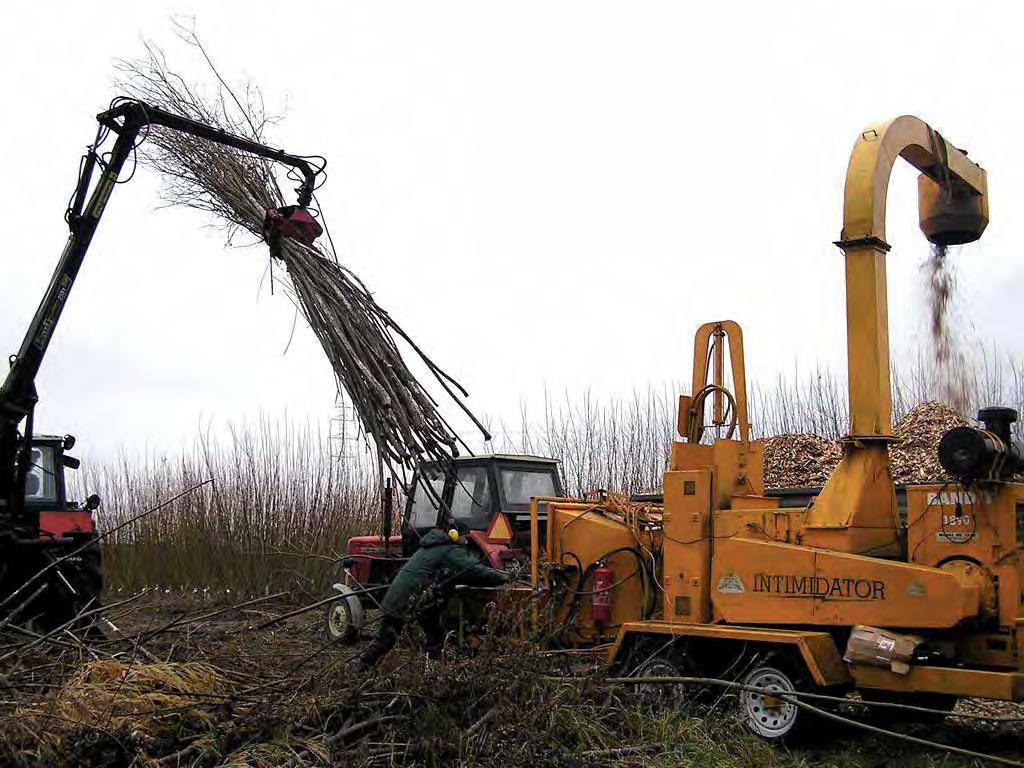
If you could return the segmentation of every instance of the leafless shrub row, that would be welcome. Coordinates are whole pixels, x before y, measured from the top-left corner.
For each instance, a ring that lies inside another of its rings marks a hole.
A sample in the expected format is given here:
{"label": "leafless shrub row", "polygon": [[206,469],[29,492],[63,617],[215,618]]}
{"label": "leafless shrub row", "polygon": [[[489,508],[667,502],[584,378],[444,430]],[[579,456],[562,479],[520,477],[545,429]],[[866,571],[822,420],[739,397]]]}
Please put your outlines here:
{"label": "leafless shrub row", "polygon": [[[324,588],[350,535],[380,531],[380,491],[376,463],[357,454],[334,459],[328,437],[315,429],[263,419],[254,425],[231,428],[225,437],[200,436],[192,450],[174,459],[138,458],[91,466],[78,481],[83,490],[98,491],[104,500],[99,523],[108,529],[205,478],[214,482],[113,535],[104,550],[106,579],[113,588],[130,589],[158,585],[165,589],[262,592],[298,588],[315,594]],[[517,426],[503,425],[495,449],[552,456],[560,460],[568,494],[580,495],[596,487],[639,493],[658,490],[675,434],[678,384],[640,388],[627,398],[600,399],[590,392],[558,399],[546,393],[540,413],[523,407]],[[750,387],[750,411],[754,434],[814,433],[833,440],[844,435],[847,423],[846,381],[826,369],[818,367],[778,377],[767,386],[755,384]],[[1024,364],[987,349],[963,375],[971,409],[988,404],[1006,404],[1024,410]],[[916,404],[941,397],[942,382],[922,355],[908,365],[895,367],[893,378],[894,418],[899,419]]]}
{"label": "leafless shrub row", "polygon": [[109,529],[206,478],[213,482],[110,536],[103,549],[104,569],[109,587],[131,590],[151,585],[174,590],[207,590],[218,595],[229,589],[251,593],[300,588],[315,594],[323,588],[349,535],[379,528],[378,476],[372,463],[355,459],[339,462],[332,459],[327,437],[314,429],[262,418],[254,426],[230,427],[226,439],[202,434],[191,451],[176,458],[124,457],[114,464],[93,464],[77,482],[84,489],[100,493],[103,501],[98,520],[102,529]]}
{"label": "leafless shrub row", "polygon": [[[503,429],[503,449],[548,455],[560,459],[568,493],[581,494],[592,488],[611,488],[637,493],[659,488],[675,432],[678,385],[653,387],[635,391],[629,398],[598,401],[589,392],[580,397],[566,396],[557,405],[546,392],[543,412],[538,420],[524,410],[517,429]],[[791,375],[780,374],[767,385],[754,382],[749,386],[749,409],[754,437],[799,433],[815,434],[835,441],[848,430],[848,406],[846,378],[818,365],[809,369],[795,368]],[[974,417],[978,408],[999,403],[1024,411],[1024,360],[1016,360],[991,348],[980,350],[957,372],[967,417]],[[892,376],[893,419],[897,422],[919,403],[947,399],[948,379],[923,352],[908,362],[894,365]]]}

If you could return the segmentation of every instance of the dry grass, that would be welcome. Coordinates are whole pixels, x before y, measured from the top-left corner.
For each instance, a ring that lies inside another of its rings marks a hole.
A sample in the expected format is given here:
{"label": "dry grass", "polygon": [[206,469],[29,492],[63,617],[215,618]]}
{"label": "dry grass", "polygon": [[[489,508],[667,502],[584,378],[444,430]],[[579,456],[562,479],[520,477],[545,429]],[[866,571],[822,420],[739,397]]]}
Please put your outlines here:
{"label": "dry grass", "polygon": [[[367,676],[353,672],[347,652],[329,648],[315,666],[285,678],[251,676],[245,655],[224,662],[233,668],[221,672],[192,662],[150,664],[123,662],[69,664],[64,685],[0,716],[0,759],[6,765],[196,766],[350,766],[368,768],[376,766],[590,768],[706,766],[765,768],[920,766],[968,766],[970,761],[926,753],[898,742],[859,738],[856,731],[834,731],[799,750],[772,747],[751,736],[735,719],[731,697],[712,697],[703,703],[675,701],[623,686],[604,686],[593,668],[492,636],[472,654],[430,664],[407,650],[398,650],[377,673]],[[947,740],[967,739],[1005,754],[1017,754],[1011,745],[982,732],[963,730],[940,735]],[[266,637],[265,642],[282,644],[283,638]]]}
{"label": "dry grass", "polygon": [[[198,663],[131,664],[112,660],[100,660],[83,664],[59,690],[54,698],[57,711],[66,722],[85,726],[121,730],[127,727],[151,739],[162,729],[168,710],[192,709],[197,698],[225,696],[232,688],[221,673],[209,665]],[[208,713],[200,712],[197,717],[202,724],[211,725],[213,721]],[[22,714],[30,721],[33,713],[26,709]]]}

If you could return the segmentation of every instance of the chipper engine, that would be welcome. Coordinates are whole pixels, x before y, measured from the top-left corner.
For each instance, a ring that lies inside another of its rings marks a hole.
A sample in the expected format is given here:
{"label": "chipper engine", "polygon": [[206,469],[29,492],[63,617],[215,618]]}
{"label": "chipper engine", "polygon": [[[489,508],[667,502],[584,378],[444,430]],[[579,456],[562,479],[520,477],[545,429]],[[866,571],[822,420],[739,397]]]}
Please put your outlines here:
{"label": "chipper engine", "polygon": [[[919,169],[920,226],[930,242],[943,245],[976,241],[987,224],[986,173],[923,121],[906,115],[859,134],[847,173],[843,230],[838,245],[845,255],[850,424],[840,463],[820,493],[803,508],[786,508],[764,488],[762,444],[750,438],[741,330],[734,322],[709,323],[696,333],[692,394],[680,398],[678,430],[658,505],[619,500],[534,499],[533,586],[550,594],[552,607],[534,609],[534,621],[553,619],[563,627],[563,640],[579,644],[609,643],[608,661],[619,674],[716,678],[738,682],[741,717],[755,732],[768,739],[785,738],[806,725],[809,717],[787,694],[815,691],[840,697],[857,690],[863,702],[904,702],[940,715],[965,696],[1007,700],[1024,699],[1021,543],[1024,539],[1024,486],[1013,480],[1024,467],[1024,448],[1010,437],[1015,411],[989,407],[978,414],[982,426],[954,428],[942,438],[938,454],[949,479],[939,484],[907,487],[905,517],[900,510],[888,461],[892,432],[885,265],[886,192],[891,169],[899,156]],[[726,388],[726,346],[732,385]]]}

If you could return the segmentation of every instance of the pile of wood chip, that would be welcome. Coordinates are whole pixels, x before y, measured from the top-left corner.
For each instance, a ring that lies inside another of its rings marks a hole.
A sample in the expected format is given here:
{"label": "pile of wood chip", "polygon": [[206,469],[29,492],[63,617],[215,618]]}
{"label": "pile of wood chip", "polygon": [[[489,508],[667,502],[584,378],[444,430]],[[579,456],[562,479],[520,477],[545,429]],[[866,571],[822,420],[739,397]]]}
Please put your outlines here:
{"label": "pile of wood chip", "polygon": [[830,475],[841,458],[841,449],[838,443],[816,435],[808,434],[785,434],[764,439],[764,483],[766,488],[806,487],[823,485]]}
{"label": "pile of wood chip", "polygon": [[[942,481],[944,474],[937,457],[937,447],[942,436],[948,429],[968,423],[963,417],[943,403],[927,402],[912,409],[893,429],[898,441],[890,449],[892,469],[895,482],[901,484],[916,484]],[[826,482],[841,457],[842,451],[839,443],[815,435],[805,434],[785,434],[764,439],[764,480],[766,488],[775,488],[821,486]]]}
{"label": "pile of wood chip", "polygon": [[943,434],[951,428],[967,424],[967,420],[945,404],[938,402],[926,402],[912,409],[894,428],[894,433],[898,440],[890,449],[891,465],[895,482],[901,484],[917,484],[943,481],[945,474],[939,463],[937,453],[938,444]]}

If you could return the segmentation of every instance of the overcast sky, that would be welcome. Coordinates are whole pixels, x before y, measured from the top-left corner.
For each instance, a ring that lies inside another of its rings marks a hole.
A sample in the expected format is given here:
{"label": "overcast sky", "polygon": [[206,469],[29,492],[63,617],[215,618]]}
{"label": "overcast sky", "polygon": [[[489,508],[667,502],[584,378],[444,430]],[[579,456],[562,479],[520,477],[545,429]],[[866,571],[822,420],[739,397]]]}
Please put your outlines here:
{"label": "overcast sky", "polygon": [[[744,325],[750,378],[766,380],[797,365],[825,364],[846,376],[842,255],[831,243],[839,237],[845,169],[854,139],[865,125],[906,113],[917,114],[966,150],[989,172],[992,221],[983,241],[958,253],[957,316],[976,338],[1020,355],[1019,300],[1024,285],[1013,211],[1024,198],[1021,14],[1014,3],[913,2],[471,2],[10,3],[0,33],[5,109],[0,134],[6,157],[0,203],[6,230],[0,255],[0,350],[15,352],[67,236],[62,216],[82,150],[94,133],[94,117],[112,98],[113,60],[140,55],[143,37],[159,42],[186,77],[207,77],[171,31],[170,16],[189,13],[226,76],[260,84],[270,105],[287,106],[287,118],[270,138],[288,151],[326,155],[331,177],[319,196],[341,256],[435,359],[469,387],[476,412],[515,422],[521,403],[535,403],[544,391],[612,395],[689,376],[693,330],[703,321],[732,318]],[[87,454],[173,450],[192,441],[201,423],[283,415],[325,424],[334,404],[334,378],[314,338],[302,324],[288,348],[293,307],[260,280],[268,260],[264,247],[232,250],[198,213],[158,209],[158,179],[144,171],[114,194],[41,371],[39,427],[77,434]],[[894,175],[889,204],[889,297],[894,354],[905,354],[925,331],[921,267],[928,249],[917,228],[914,172],[903,164]]]}

